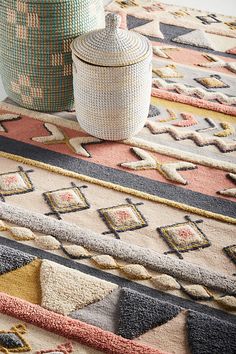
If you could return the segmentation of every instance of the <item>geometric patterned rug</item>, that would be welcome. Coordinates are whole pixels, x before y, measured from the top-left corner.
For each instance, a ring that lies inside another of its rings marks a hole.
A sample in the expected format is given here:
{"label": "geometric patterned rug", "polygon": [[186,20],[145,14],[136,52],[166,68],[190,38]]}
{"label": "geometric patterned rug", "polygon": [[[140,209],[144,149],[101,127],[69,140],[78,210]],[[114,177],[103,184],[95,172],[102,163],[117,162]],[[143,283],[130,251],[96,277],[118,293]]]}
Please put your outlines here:
{"label": "geometric patterned rug", "polygon": [[235,19],[151,1],[119,0],[108,6],[108,10],[122,14],[122,26],[146,35],[152,41],[154,54],[152,100],[146,125],[138,135],[126,141],[108,142],[89,136],[81,130],[72,111],[52,115],[30,111],[6,102],[0,103],[0,310],[1,316],[0,339],[0,352],[62,353],[171,353],[184,354],[215,353],[232,354],[236,352],[236,281],[235,277],[236,251],[236,202],[236,98],[234,94],[236,67],[235,50],[236,44]]}

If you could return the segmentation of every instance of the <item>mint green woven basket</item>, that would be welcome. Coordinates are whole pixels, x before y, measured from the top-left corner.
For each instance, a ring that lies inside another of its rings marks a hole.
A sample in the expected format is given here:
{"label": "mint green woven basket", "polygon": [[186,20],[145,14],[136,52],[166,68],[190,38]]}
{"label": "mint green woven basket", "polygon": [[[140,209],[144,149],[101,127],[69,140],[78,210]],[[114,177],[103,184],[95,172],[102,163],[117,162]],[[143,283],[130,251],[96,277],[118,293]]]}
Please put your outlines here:
{"label": "mint green woven basket", "polygon": [[55,111],[70,110],[73,106],[74,101],[73,96],[72,63],[70,45],[73,39],[82,34],[98,28],[104,27],[104,15],[103,0],[0,0],[0,71],[4,87],[9,97],[17,103],[27,108],[42,111]]}

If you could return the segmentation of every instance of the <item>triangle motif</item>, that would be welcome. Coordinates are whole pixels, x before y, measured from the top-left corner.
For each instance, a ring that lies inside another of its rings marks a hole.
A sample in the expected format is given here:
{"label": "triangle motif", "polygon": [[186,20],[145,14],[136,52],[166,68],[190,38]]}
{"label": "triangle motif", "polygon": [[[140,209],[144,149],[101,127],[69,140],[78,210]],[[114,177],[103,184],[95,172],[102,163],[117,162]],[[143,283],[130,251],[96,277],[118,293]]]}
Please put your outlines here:
{"label": "triangle motif", "polygon": [[30,263],[17,269],[11,271],[4,274],[0,276],[0,291],[5,293],[11,296],[17,297],[34,304],[41,304],[40,272],[41,260],[35,259]]}
{"label": "triangle motif", "polygon": [[205,33],[203,30],[194,30],[188,33],[177,37],[171,40],[174,42],[198,47],[203,48],[209,49],[211,50],[215,50],[214,45],[214,44],[210,42]]}
{"label": "triangle motif", "polygon": [[119,321],[117,334],[123,336],[124,338],[131,339],[135,338],[154,328],[163,324],[167,322],[179,314],[182,308],[176,306],[169,303],[159,301],[151,297],[137,292],[129,289],[123,288],[121,291],[119,303]]}
{"label": "triangle motif", "polygon": [[1,275],[19,268],[24,266],[31,262],[32,260],[36,259],[36,257],[25,253],[15,249],[2,245],[0,245],[0,275]]}
{"label": "triangle motif", "polygon": [[117,328],[118,320],[117,322],[118,314],[118,306],[120,294],[120,289],[116,289],[100,301],[87,306],[84,308],[73,312],[69,315],[71,317],[90,324],[103,329],[104,330],[109,331],[115,333]]}
{"label": "triangle motif", "polygon": [[217,318],[195,312],[189,312],[187,321],[188,335],[188,341],[191,347],[191,353],[194,354],[202,353],[207,354],[217,353],[224,354],[236,354],[236,325],[229,322],[219,320]]}
{"label": "triangle motif", "polygon": [[136,28],[140,26],[146,25],[148,23],[152,21],[150,20],[144,19],[136,17],[131,15],[127,15],[126,21],[128,30],[130,30]]}
{"label": "triangle motif", "polygon": [[42,299],[41,305],[47,309],[66,315],[75,310],[80,309],[88,305],[96,302],[102,299],[112,291],[117,288],[117,285],[94,277],[86,274],[74,269],[68,268],[59,264],[47,260],[43,260],[41,268],[40,279],[41,283]]}
{"label": "triangle motif", "polygon": [[[183,354],[189,354],[189,348],[187,339],[186,326],[187,311],[183,311],[174,318],[168,322],[149,331],[140,336],[139,339],[141,342],[149,346],[158,348],[158,349],[168,353]],[[169,337],[172,340],[168,340]]]}
{"label": "triangle motif", "polygon": [[134,31],[144,35],[153,37],[157,38],[164,39],[164,36],[160,29],[160,26],[159,21],[152,21],[144,25],[137,27],[133,28]]}

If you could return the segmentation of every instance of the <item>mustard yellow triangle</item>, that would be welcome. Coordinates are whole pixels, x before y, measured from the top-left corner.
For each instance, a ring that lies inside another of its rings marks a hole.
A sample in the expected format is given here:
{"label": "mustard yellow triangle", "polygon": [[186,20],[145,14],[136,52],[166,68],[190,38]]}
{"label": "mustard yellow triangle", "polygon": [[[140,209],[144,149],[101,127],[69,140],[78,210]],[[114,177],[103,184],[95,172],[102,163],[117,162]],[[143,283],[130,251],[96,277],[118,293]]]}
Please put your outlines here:
{"label": "mustard yellow triangle", "polygon": [[41,304],[41,293],[40,278],[40,274],[41,260],[37,259],[30,263],[18,269],[11,271],[0,276],[0,292],[4,292],[9,295],[20,298],[32,303],[37,304]]}

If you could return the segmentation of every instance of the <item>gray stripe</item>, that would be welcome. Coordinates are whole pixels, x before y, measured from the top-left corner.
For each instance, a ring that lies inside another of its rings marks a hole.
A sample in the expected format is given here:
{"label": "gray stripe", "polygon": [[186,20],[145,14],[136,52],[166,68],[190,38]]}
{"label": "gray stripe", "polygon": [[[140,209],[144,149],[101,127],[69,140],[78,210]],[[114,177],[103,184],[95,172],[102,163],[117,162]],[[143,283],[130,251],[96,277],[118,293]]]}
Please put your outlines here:
{"label": "gray stripe", "polygon": [[111,238],[63,221],[59,221],[49,217],[14,206],[8,205],[0,201],[0,218],[21,226],[27,227],[35,231],[55,236],[58,240],[71,242],[78,245],[81,245],[89,249],[103,254],[107,254],[126,261],[143,265],[153,270],[169,274],[177,278],[199,284],[231,294],[236,294],[236,277],[223,275],[186,262],[175,259],[165,255],[162,255],[150,249],[129,244],[120,240]]}
{"label": "gray stripe", "polygon": [[18,155],[48,164],[54,166],[60,167],[77,173],[86,175],[95,178],[106,181],[153,195],[185,204],[216,213],[236,218],[236,210],[235,203],[229,200],[210,196],[183,188],[177,186],[172,184],[156,181],[116,169],[93,163],[73,157],[48,150],[8,138],[4,137],[1,137],[0,144],[0,150],[6,152]]}
{"label": "gray stripe", "polygon": [[235,316],[226,312],[210,307],[206,305],[179,297],[175,295],[170,294],[159,291],[138,283],[137,282],[133,282],[115,275],[102,271],[57,255],[11,240],[5,238],[0,236],[0,244],[7,246],[12,248],[35,256],[42,259],[47,259],[65,266],[70,268],[79,270],[80,271],[103,280],[115,283],[116,284],[121,287],[129,288],[139,292],[153,297],[161,301],[165,301],[183,308],[192,310],[213,316],[219,319],[235,323]]}

